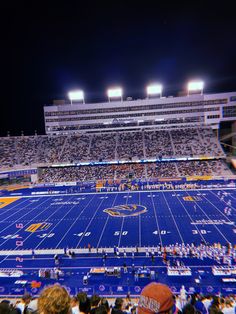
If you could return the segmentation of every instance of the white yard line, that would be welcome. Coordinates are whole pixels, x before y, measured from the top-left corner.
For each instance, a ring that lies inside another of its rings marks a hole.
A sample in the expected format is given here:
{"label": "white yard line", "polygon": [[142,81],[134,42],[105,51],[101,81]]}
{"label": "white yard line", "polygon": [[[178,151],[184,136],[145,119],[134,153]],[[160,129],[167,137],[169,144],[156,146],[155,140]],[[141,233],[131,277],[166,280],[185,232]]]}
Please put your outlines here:
{"label": "white yard line", "polygon": [[[83,234],[79,240],[76,246],[77,249],[79,245],[84,237],[84,236],[86,233],[89,227],[97,213],[97,212],[105,199],[105,197],[101,199],[101,201],[94,213],[94,214],[91,219],[90,219],[88,224]],[[104,195],[106,196],[107,194]]]}
{"label": "white yard line", "polygon": [[[26,206],[19,209],[20,210],[15,211],[9,216],[7,218],[1,219],[1,222],[3,222],[7,220],[9,220],[7,219],[13,216],[18,213],[19,213],[27,208],[31,206],[31,204],[29,204],[27,205]],[[14,209],[17,205],[14,205],[16,206],[13,206]],[[21,207],[21,204],[17,204],[20,205]],[[5,211],[7,212],[10,210]]]}
{"label": "white yard line", "polygon": [[[125,217],[122,217],[122,222],[120,232],[117,246],[119,247],[120,245],[122,234],[124,222]],[[128,191],[128,194],[126,200],[126,206],[128,204],[130,191]]]}
{"label": "white yard line", "polygon": [[[0,216],[3,215],[4,215],[8,212],[14,209],[15,207],[20,206],[28,200],[26,199],[24,200],[19,205],[19,203],[14,205],[13,204],[15,203],[11,203],[6,205],[0,209],[2,212],[1,211]],[[24,207],[19,210],[17,211],[15,211],[13,213],[10,217],[15,214],[17,213],[22,209],[24,209]],[[10,209],[6,209],[4,208],[10,205],[13,205],[12,207],[8,208]],[[1,218],[1,222],[3,221],[7,219],[3,219],[3,220]],[[17,201],[16,199],[16,202],[20,200],[19,198]],[[9,217],[8,215],[8,217],[7,220]]]}
{"label": "white yard line", "polygon": [[[22,222],[22,218],[30,213],[36,209],[48,200],[46,199],[47,200],[42,200],[44,201],[40,204],[38,204],[38,206],[34,208],[28,212],[27,212],[22,216],[16,220],[11,224],[9,225],[5,228],[1,230],[1,232],[4,231],[13,225],[16,225],[17,222]],[[29,219],[29,223],[25,224],[27,225],[22,224],[24,225],[24,228],[32,222],[33,222],[35,218],[39,216],[42,212],[40,212],[40,213],[30,220]],[[16,234],[20,233],[21,229],[20,228],[12,235],[16,235]],[[0,246],[0,247],[8,241],[11,239],[7,239],[7,240],[1,243]],[[49,206],[45,208],[43,212],[49,207]],[[26,238],[22,238],[22,241],[26,240],[24,239]],[[27,208],[26,206],[24,209]],[[17,248],[16,246],[15,250]]]}
{"label": "white yard line", "polygon": [[[141,247],[142,240],[141,242],[142,239],[141,234],[142,227],[141,229],[141,215],[139,215],[139,247]],[[139,206],[141,202],[141,194],[139,191]]]}
{"label": "white yard line", "polygon": [[169,210],[171,214],[171,216],[173,220],[177,230],[180,238],[183,244],[184,243],[185,243],[179,229],[175,219],[174,218],[173,214],[169,205],[167,201],[165,195],[164,197],[164,193],[163,192],[163,196]]}
{"label": "white yard line", "polygon": [[[50,229],[50,232],[51,234],[53,230],[63,221],[64,217],[66,217],[77,204],[76,204],[72,206],[69,211],[66,211],[65,215],[61,218],[60,218],[59,222],[54,225],[52,229]],[[41,244],[42,243],[48,238],[46,237],[42,239],[34,249],[37,249]],[[58,211],[57,209],[55,212],[54,212],[45,220],[43,221],[46,221]],[[62,208],[64,205],[64,204],[60,206],[59,207],[58,209]],[[73,198],[71,196],[68,201],[69,201]],[[28,236],[27,238],[29,238]]]}
{"label": "white yard line", "polygon": [[69,232],[74,225],[79,219],[80,217],[83,213],[85,209],[89,206],[91,202],[94,198],[95,196],[95,194],[93,198],[91,198],[91,199],[85,206],[81,211],[80,213],[70,227],[61,239],[57,244],[55,248],[56,249],[57,249],[59,245],[63,240]]}
{"label": "white yard line", "polygon": [[[194,221],[190,215],[189,214],[186,208],[186,207],[180,199],[179,196],[176,195],[177,199],[184,209],[188,216],[191,221],[194,222]],[[207,244],[207,243],[201,232],[195,224],[195,228],[197,229],[198,233],[199,236],[201,237],[205,244]]]}
{"label": "white yard line", "polygon": [[[107,218],[102,230],[100,237],[97,244],[96,248],[98,248],[102,238],[107,224],[110,218],[110,215],[107,215]],[[116,199],[118,195],[118,193],[117,193],[112,204],[112,208],[114,206]]]}
{"label": "white yard line", "polygon": [[[216,224],[212,224],[218,232],[219,232],[226,242],[230,243],[230,242],[224,235],[217,226]],[[205,200],[209,203],[222,214],[218,208],[204,196],[203,196]],[[206,216],[209,220],[212,220],[200,206],[198,205],[201,209],[202,211]],[[195,226],[196,228],[196,225]]]}
{"label": "white yard line", "polygon": [[159,238],[160,238],[160,243],[162,247],[163,245],[162,239],[161,237],[159,225],[156,212],[156,208],[154,202],[152,192],[149,194],[151,194],[151,198],[154,211],[155,218],[157,226]]}
{"label": "white yard line", "polygon": [[[223,202],[226,203],[224,204],[228,206],[236,212],[236,209],[231,205],[229,205],[231,206],[227,205],[227,203],[228,202],[224,201]],[[215,196],[221,201],[219,196],[211,191],[210,189],[209,192],[210,192]],[[228,219],[229,219],[228,216],[224,214],[224,216]],[[235,198],[231,196],[234,200]],[[217,207],[218,211],[221,211],[218,209]]]}

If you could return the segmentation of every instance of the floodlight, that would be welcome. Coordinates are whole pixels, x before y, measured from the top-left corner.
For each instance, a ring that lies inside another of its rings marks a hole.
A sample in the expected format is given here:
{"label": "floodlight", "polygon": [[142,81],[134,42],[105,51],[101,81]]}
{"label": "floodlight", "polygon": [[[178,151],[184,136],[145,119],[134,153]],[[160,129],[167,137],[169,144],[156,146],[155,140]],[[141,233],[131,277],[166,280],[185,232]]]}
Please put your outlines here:
{"label": "floodlight", "polygon": [[107,90],[108,99],[110,100],[112,98],[122,98],[123,93],[122,88],[118,87],[116,88],[112,88]]}
{"label": "floodlight", "polygon": [[147,94],[148,96],[155,95],[161,95],[162,93],[162,85],[158,84],[155,84],[147,86]]}
{"label": "floodlight", "polygon": [[73,100],[82,101],[84,102],[84,92],[81,90],[74,90],[76,91],[72,91],[68,93],[68,96],[71,101],[71,105]]}
{"label": "floodlight", "polygon": [[202,81],[192,81],[188,83],[188,93],[191,92],[197,91],[201,91],[201,93],[203,92],[204,82]]}

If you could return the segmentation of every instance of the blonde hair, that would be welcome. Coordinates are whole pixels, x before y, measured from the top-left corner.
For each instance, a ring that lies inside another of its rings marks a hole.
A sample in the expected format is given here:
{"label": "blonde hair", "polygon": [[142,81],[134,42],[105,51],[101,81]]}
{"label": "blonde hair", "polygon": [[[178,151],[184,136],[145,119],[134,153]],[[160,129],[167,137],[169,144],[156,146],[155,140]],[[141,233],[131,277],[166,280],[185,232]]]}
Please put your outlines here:
{"label": "blonde hair", "polygon": [[57,285],[50,286],[45,288],[41,293],[38,300],[38,307],[39,313],[46,314],[66,314],[70,313],[71,308],[70,303],[70,297],[66,289],[60,285],[56,284]]}

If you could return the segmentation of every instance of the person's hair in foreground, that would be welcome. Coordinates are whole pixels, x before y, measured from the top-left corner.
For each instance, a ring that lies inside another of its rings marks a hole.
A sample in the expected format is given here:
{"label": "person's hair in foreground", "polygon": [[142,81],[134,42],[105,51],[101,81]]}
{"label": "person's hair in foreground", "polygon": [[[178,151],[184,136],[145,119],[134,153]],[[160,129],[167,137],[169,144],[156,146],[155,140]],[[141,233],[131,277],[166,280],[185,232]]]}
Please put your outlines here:
{"label": "person's hair in foreground", "polygon": [[80,313],[84,313],[86,314],[90,312],[91,307],[91,303],[89,298],[88,298],[86,293],[79,293],[77,296],[79,303],[79,307]]}
{"label": "person's hair in foreground", "polygon": [[172,313],[172,309],[174,304],[174,300],[173,295],[169,287],[163,284],[153,282],[144,287],[140,295],[137,311],[138,314],[167,313]]}
{"label": "person's hair in foreground", "polygon": [[103,310],[107,312],[105,313],[110,313],[110,306],[108,300],[105,298],[101,298],[100,304],[100,308],[101,306]]}
{"label": "person's hair in foreground", "polygon": [[10,306],[8,302],[1,302],[0,305],[0,313],[3,314],[10,314]]}
{"label": "person's hair in foreground", "polygon": [[56,284],[57,285],[50,286],[45,288],[41,293],[38,300],[38,306],[39,314],[66,314],[70,313],[71,309],[70,300],[71,302],[70,297],[67,291],[64,287],[61,286]]}
{"label": "person's hair in foreground", "polygon": [[124,305],[124,300],[122,298],[118,297],[119,298],[116,298],[115,302],[115,306],[114,307],[118,309],[122,309],[123,303]]}
{"label": "person's hair in foreground", "polygon": [[197,312],[194,306],[195,305],[193,305],[189,303],[185,305],[182,310],[182,314],[196,314]]}
{"label": "person's hair in foreground", "polygon": [[101,299],[101,297],[96,294],[92,295],[92,296],[90,300],[91,302],[91,307],[97,307],[98,306]]}

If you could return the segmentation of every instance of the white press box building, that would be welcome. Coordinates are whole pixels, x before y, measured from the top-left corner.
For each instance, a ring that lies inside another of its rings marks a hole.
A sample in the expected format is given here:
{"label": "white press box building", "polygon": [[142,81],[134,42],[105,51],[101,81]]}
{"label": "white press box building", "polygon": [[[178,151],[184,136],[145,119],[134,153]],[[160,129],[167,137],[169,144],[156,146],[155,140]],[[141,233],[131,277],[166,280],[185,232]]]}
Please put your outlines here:
{"label": "white press box building", "polygon": [[148,97],[144,99],[133,100],[130,96],[123,101],[122,96],[119,99],[113,98],[106,102],[94,103],[84,103],[84,101],[71,101],[71,104],[66,104],[63,101],[56,104],[44,106],[44,110],[45,128],[46,134],[67,134],[79,132],[87,132],[92,133],[121,131],[130,130],[153,129],[182,128],[204,126],[210,126],[217,131],[221,121],[236,121],[236,92],[230,92],[228,93],[206,94],[189,94],[185,96],[175,97]]}

